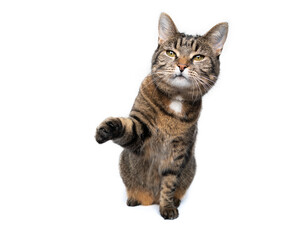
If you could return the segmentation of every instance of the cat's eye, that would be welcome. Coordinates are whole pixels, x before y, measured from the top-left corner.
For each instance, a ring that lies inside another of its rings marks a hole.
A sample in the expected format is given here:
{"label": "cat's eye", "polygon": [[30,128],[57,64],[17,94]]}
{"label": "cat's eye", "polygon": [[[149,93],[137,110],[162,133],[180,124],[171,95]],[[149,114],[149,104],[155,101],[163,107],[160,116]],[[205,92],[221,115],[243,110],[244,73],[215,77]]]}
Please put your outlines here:
{"label": "cat's eye", "polygon": [[196,61],[200,61],[204,59],[206,57],[202,55],[197,55],[193,57],[193,60]]}
{"label": "cat's eye", "polygon": [[169,57],[176,57],[176,53],[170,50],[167,50],[166,53]]}

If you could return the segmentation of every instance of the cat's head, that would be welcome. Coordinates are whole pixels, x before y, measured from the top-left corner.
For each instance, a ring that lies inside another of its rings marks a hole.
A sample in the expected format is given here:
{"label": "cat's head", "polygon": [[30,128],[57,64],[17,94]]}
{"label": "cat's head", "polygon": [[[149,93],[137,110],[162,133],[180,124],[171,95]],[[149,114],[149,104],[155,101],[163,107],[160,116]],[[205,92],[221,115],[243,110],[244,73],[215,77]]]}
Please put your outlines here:
{"label": "cat's head", "polygon": [[215,26],[203,36],[196,36],[188,35],[179,32],[171,18],[167,14],[162,13],[159,20],[159,42],[158,47],[153,56],[152,61],[152,69],[151,73],[156,84],[159,89],[170,95],[180,94],[188,96],[186,98],[198,99],[206,93],[215,83],[219,74],[219,67],[220,65],[219,58],[228,33],[228,23],[220,23]]}

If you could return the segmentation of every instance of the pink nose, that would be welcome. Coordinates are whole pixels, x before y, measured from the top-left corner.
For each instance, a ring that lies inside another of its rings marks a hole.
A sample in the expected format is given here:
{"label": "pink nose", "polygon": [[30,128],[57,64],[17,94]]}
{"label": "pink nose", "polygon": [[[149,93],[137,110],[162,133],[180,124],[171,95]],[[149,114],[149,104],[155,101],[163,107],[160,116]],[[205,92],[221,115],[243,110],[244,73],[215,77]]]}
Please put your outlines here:
{"label": "pink nose", "polygon": [[185,64],[178,64],[178,66],[181,72],[183,72],[185,68],[189,67]]}

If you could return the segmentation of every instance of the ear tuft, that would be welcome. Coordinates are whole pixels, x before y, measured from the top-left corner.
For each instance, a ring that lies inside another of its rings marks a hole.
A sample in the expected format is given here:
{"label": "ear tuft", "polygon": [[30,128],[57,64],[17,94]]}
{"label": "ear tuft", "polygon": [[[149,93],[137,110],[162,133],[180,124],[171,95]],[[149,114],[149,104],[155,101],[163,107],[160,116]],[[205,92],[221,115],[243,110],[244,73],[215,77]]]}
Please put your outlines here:
{"label": "ear tuft", "polygon": [[170,16],[165,13],[161,13],[159,20],[159,27],[158,25],[159,33],[159,44],[161,44],[174,36],[178,33],[178,31],[173,21],[170,17]]}
{"label": "ear tuft", "polygon": [[204,36],[215,52],[218,57],[221,53],[223,48],[223,46],[226,40],[228,32],[228,23],[226,22],[222,22],[224,23],[220,23],[215,26],[208,32],[204,35]]}

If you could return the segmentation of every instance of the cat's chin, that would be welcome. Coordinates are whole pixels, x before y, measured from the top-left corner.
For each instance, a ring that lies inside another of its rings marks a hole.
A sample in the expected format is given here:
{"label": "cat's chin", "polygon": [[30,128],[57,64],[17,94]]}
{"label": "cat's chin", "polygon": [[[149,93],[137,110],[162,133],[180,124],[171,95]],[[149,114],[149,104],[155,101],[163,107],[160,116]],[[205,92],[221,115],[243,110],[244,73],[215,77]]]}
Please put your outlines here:
{"label": "cat's chin", "polygon": [[192,85],[191,81],[183,76],[177,76],[171,79],[170,80],[170,84],[175,87],[180,88],[188,88],[192,86]]}

